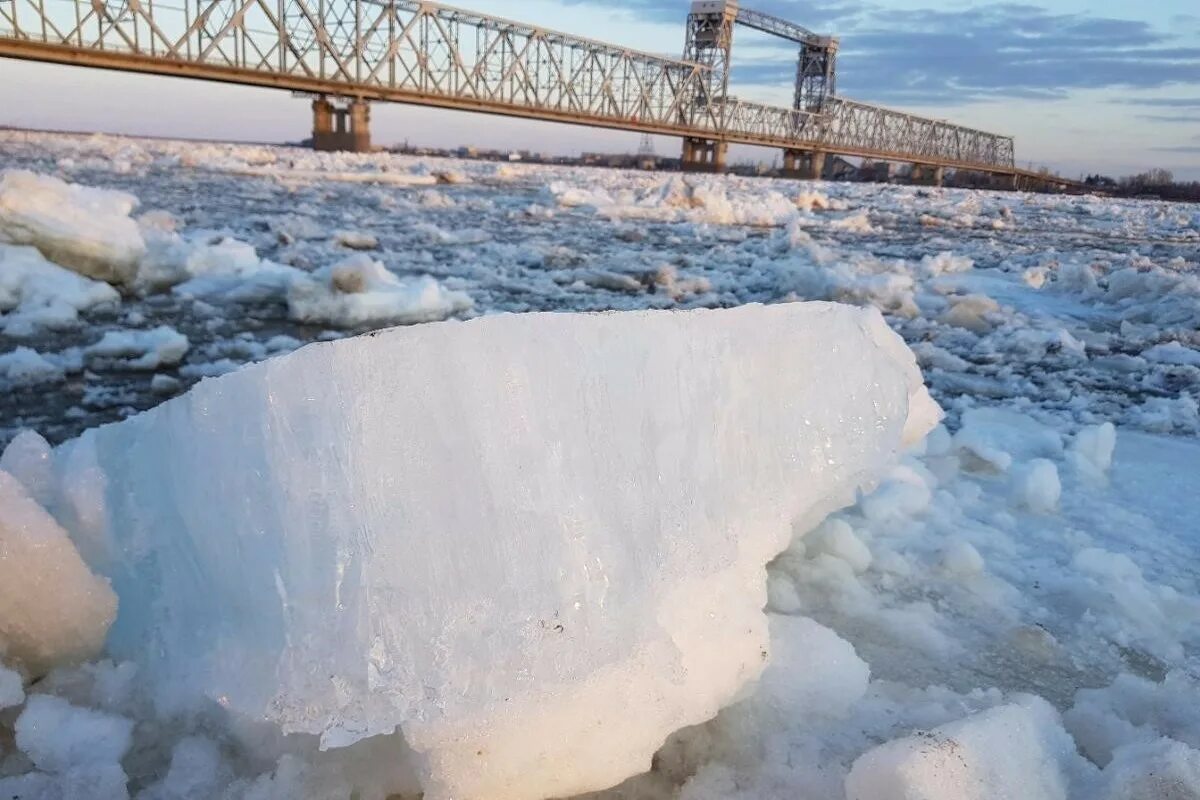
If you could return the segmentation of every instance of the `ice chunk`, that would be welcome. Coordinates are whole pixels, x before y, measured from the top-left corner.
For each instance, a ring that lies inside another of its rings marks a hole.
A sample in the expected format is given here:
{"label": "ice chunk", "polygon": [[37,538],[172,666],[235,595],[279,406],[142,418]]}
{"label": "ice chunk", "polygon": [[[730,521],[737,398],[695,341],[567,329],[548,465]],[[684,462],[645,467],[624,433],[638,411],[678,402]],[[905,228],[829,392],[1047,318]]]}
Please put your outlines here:
{"label": "ice chunk", "polygon": [[983,466],[1000,471],[1007,471],[1014,459],[1027,460],[1040,457],[1053,458],[1063,455],[1063,443],[1061,434],[1017,412],[998,408],[970,409],[963,414],[961,428],[954,438],[955,445],[969,457],[968,465]]}
{"label": "ice chunk", "polygon": [[1112,423],[1107,422],[1100,425],[1086,427],[1079,431],[1070,443],[1068,450],[1070,461],[1078,469],[1085,474],[1094,477],[1102,477],[1111,467],[1117,439],[1116,428]]}
{"label": "ice chunk", "polygon": [[842,519],[828,519],[819,528],[803,540],[807,553],[825,553],[845,561],[857,573],[864,573],[872,564],[872,555],[870,549],[855,533],[852,527]]}
{"label": "ice chunk", "polygon": [[19,347],[11,352],[0,354],[0,378],[17,387],[29,387],[63,380],[64,372],[62,368],[31,348]]}
{"label": "ice chunk", "polygon": [[24,702],[25,698],[22,679],[19,673],[0,664],[0,710],[19,705]]}
{"label": "ice chunk", "polygon": [[0,456],[0,470],[6,472],[22,484],[33,500],[44,507],[49,507],[55,498],[56,484],[53,455],[50,445],[42,436],[31,430],[23,430],[15,436]]}
{"label": "ice chunk", "polygon": [[1200,751],[1163,736],[1155,742],[1132,744],[1118,749],[1113,760],[1103,771],[1103,784],[1098,796],[1099,800],[1200,800]]}
{"label": "ice chunk", "polygon": [[642,771],[669,732],[709,718],[761,671],[768,648],[764,565],[800,530],[808,530],[888,467],[906,436],[923,436],[937,418],[912,356],[875,311],[818,303],[681,313],[533,314],[398,329],[306,348],[214,380],[127,422],[90,431],[57,455],[104,490],[83,491],[85,515],[102,529],[87,541],[111,544],[93,560],[106,564],[125,608],[109,637],[112,654],[141,661],[144,678],[167,706],[205,694],[231,710],[342,746],[399,728],[419,758],[426,798],[542,798],[600,788]]}
{"label": "ice chunk", "polygon": [[90,280],[49,262],[35,248],[0,245],[0,328],[5,334],[15,337],[29,337],[43,328],[60,329],[73,326],[78,320],[79,312],[95,307],[119,304],[120,296],[112,287],[104,283]]}
{"label": "ice chunk", "polygon": [[[292,284],[304,275],[300,270],[259,258],[253,245],[228,237],[219,237],[209,241],[187,242],[183,249],[184,259],[178,273],[188,279],[171,290],[180,296],[218,301],[246,303],[277,301],[283,298]],[[170,270],[159,265],[155,282],[161,285],[168,281]]]}
{"label": "ice chunk", "polygon": [[170,326],[160,326],[149,330],[107,331],[100,341],[84,349],[85,356],[94,359],[98,358],[117,361],[120,366],[134,370],[155,370],[161,367],[178,365],[191,346],[188,338]]}
{"label": "ice chunk", "polygon": [[32,772],[8,778],[0,778],[0,797],[24,800],[53,800],[78,799],[128,800],[127,777],[119,764],[105,764],[74,768],[59,774]]}
{"label": "ice chunk", "polygon": [[1076,755],[1072,738],[1064,731],[1053,708],[1039,698],[1027,696],[1011,704],[1001,706],[934,729],[883,744],[857,759],[845,781],[847,800],[988,800],[992,798],[1027,798],[1031,800],[1065,800]]}
{"label": "ice chunk", "polygon": [[129,216],[138,203],[138,199],[127,193],[70,184],[56,178],[21,170],[9,170],[0,175],[0,240],[13,244],[34,246],[51,261],[86,276],[111,283],[128,283],[135,277],[139,260],[146,247],[136,222]]}
{"label": "ice chunk", "polygon": [[1012,494],[1014,503],[1019,507],[1038,513],[1049,513],[1057,509],[1062,489],[1057,468],[1053,462],[1046,459],[1035,459],[1012,470]]}
{"label": "ice chunk", "polygon": [[1155,345],[1142,353],[1142,357],[1152,361],[1164,364],[1193,366],[1200,367],[1200,351],[1186,347],[1176,340],[1166,343]]}
{"label": "ice chunk", "polygon": [[1131,674],[1120,674],[1110,686],[1097,689],[1084,689],[1077,692],[1073,706],[1064,716],[1067,727],[1079,744],[1082,753],[1097,764],[1107,765],[1125,745],[1152,744],[1163,734],[1200,751],[1200,708],[1195,701],[1200,695],[1200,679],[1179,670],[1170,672],[1159,684]]}
{"label": "ice chunk", "polygon": [[866,693],[870,675],[870,668],[856,653],[852,645],[828,628],[808,618],[776,615],[770,615],[771,657],[752,702],[760,708],[786,709],[787,714],[809,716],[841,716]]}
{"label": "ice chunk", "polygon": [[72,705],[60,697],[37,694],[30,697],[15,725],[16,745],[41,771],[59,773],[80,767],[118,764],[131,745],[132,722],[125,718]]}
{"label": "ice chunk", "polygon": [[92,574],[61,527],[29,495],[23,486],[9,474],[0,470],[0,641],[0,651],[6,662],[35,677],[42,674],[58,662],[83,659],[98,652],[116,612],[116,599],[107,581]]}
{"label": "ice chunk", "polygon": [[137,800],[192,800],[221,796],[220,789],[230,781],[230,770],[224,762],[217,746],[212,740],[197,736],[189,736],[179,741],[173,749],[169,769],[162,781],[148,788],[138,795]]}
{"label": "ice chunk", "polygon": [[371,250],[378,249],[379,245],[377,237],[369,233],[358,231],[348,230],[344,230],[336,233],[334,238],[337,243],[343,247],[355,250]]}
{"label": "ice chunk", "polygon": [[976,548],[968,542],[962,539],[953,539],[943,547],[940,562],[941,567],[948,573],[962,577],[967,577],[982,574],[985,567],[985,561]]}
{"label": "ice chunk", "polygon": [[410,323],[440,320],[471,307],[472,301],[465,293],[446,289],[433,278],[426,276],[408,281],[402,280],[387,270],[382,263],[360,253],[334,265],[318,270],[309,278],[301,278],[293,283],[288,293],[289,315],[296,320],[313,323],[324,323],[347,327],[385,323]]}

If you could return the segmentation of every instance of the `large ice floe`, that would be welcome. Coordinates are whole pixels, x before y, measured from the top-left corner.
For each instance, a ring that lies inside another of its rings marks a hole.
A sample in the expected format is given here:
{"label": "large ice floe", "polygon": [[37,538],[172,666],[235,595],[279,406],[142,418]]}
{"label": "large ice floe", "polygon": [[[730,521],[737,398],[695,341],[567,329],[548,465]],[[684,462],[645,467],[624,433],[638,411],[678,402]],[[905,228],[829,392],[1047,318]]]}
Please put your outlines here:
{"label": "large ice floe", "polygon": [[92,430],[55,453],[61,492],[51,504],[72,530],[92,567],[112,580],[121,609],[108,641],[109,654],[136,662],[161,706],[186,710],[205,698],[248,720],[267,720],[285,733],[318,735],[325,749],[391,735],[392,760],[412,760],[427,798],[544,798],[603,788],[644,770],[669,733],[710,718],[760,672],[769,659],[765,564],[792,540],[874,483],[902,449],[935,426],[941,412],[926,393],[912,354],[874,311],[814,302],[719,311],[512,315],[394,330],[302,350],[199,385],[184,396],[122,423]]}

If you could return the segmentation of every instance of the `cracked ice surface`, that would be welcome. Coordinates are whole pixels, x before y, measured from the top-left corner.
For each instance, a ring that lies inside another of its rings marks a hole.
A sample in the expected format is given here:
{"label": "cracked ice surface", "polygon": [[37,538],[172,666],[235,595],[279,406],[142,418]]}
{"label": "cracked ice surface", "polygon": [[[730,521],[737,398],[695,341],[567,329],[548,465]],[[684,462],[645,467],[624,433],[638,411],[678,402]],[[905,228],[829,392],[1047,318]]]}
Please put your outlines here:
{"label": "cracked ice surface", "polygon": [[399,728],[421,760],[427,798],[540,798],[602,788],[648,768],[650,756],[673,730],[708,719],[758,673],[767,657],[765,564],[800,532],[849,502],[891,462],[904,440],[920,439],[941,415],[921,384],[914,359],[876,312],[815,302],[717,311],[604,315],[516,315],[403,329],[309,348],[198,386],[178,400],[65,445],[68,458],[98,468],[106,502],[88,539],[108,542],[103,563],[126,609],[110,635],[110,652],[142,662],[160,693],[185,698],[200,694],[336,748]]}

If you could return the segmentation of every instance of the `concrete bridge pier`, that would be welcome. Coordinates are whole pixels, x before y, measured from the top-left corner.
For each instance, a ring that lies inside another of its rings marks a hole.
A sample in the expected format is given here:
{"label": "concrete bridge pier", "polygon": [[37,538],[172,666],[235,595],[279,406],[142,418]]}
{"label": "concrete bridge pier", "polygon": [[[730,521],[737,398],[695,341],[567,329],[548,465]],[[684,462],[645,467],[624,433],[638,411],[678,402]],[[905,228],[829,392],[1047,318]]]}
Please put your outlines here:
{"label": "concrete bridge pier", "polygon": [[320,151],[370,152],[371,148],[370,131],[369,127],[370,111],[369,103],[360,99],[351,100],[343,106],[337,105],[322,94],[312,101],[313,117],[313,129],[312,140],[314,149]]}
{"label": "concrete bridge pier", "polygon": [[912,165],[911,178],[912,185],[927,185],[940,187],[944,185],[944,167],[915,163]]}
{"label": "concrete bridge pier", "polygon": [[785,149],[783,163],[782,176],[788,178],[811,180],[816,180],[822,178],[826,157],[826,153],[819,151],[812,151]]}
{"label": "concrete bridge pier", "polygon": [[683,141],[681,163],[683,171],[710,172],[720,173],[726,171],[726,163],[728,143],[723,141],[687,137]]}

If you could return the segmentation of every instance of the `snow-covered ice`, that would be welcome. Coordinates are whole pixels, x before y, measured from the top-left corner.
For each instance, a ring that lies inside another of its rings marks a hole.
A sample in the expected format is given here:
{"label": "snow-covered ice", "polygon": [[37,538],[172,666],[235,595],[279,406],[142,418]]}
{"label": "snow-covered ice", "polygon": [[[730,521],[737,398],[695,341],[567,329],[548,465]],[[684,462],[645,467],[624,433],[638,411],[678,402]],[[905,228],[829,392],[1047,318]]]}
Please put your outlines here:
{"label": "snow-covered ice", "polygon": [[348,327],[376,324],[427,322],[443,319],[472,307],[472,299],[464,292],[447,290],[430,276],[408,281],[400,280],[377,261],[365,254],[358,254],[295,281],[290,285],[287,297],[290,318],[298,321]]}
{"label": "snow-covered ice", "polygon": [[49,260],[89,277],[115,284],[130,282],[136,274],[138,262],[145,248],[137,226],[130,216],[138,201],[136,197],[126,193],[71,184],[56,178],[21,170],[5,170],[0,176],[0,242],[34,246]]}
{"label": "snow-covered ice", "polygon": [[[268,372],[309,353],[305,343],[334,341],[388,324],[511,312],[695,309],[822,299],[875,308],[911,348],[946,421],[875,475],[877,485],[789,542],[747,593],[698,590],[692,603],[726,621],[766,604],[767,665],[735,693],[694,697],[695,724],[672,733],[643,772],[592,800],[846,800],[855,791],[937,798],[998,797],[1134,800],[1200,796],[1200,577],[1196,554],[1200,513],[1200,216],[1192,206],[1149,201],[501,164],[378,154],[332,154],[285,148],[7,132],[0,132],[0,170],[37,192],[8,194],[0,266],[0,441],[13,441],[0,460],[33,515],[84,587],[154,571],[159,551],[112,547],[129,538],[105,522],[113,508],[159,508],[176,488],[136,504],[107,487],[105,475],[132,475],[78,444],[54,451],[30,427],[57,443],[164,402],[200,380],[206,398],[252,361]],[[0,714],[0,796],[165,799],[416,797],[421,758],[404,732],[321,751],[320,737],[253,722],[233,708],[262,685],[245,680],[225,695],[164,687],[145,657],[123,661],[118,635],[153,619],[155,608],[134,602],[97,661],[69,648],[49,649],[41,680],[0,650],[0,695],[17,699]],[[12,730],[32,705],[64,749],[97,734],[96,719],[134,721],[126,751],[54,772],[40,768]],[[256,582],[246,625],[278,626],[307,607],[298,565],[323,563],[320,549]],[[454,444],[479,435],[484,414],[457,414],[461,402],[422,418],[453,420],[432,431],[394,411],[380,441],[412,429],[405,444],[437,435]],[[515,502],[471,488],[488,463],[441,481],[457,501],[432,543],[479,502]],[[249,426],[257,416],[212,414],[198,436],[173,436],[172,457],[190,464],[221,424]],[[38,603],[47,642],[84,623],[99,642],[104,620]],[[310,673],[321,697],[348,698],[395,675],[360,670],[348,685]],[[116,285],[77,272],[89,258],[134,253],[144,247]],[[530,723],[485,756],[499,760],[562,729]],[[453,675],[450,658],[473,628],[458,626],[432,638],[439,668]],[[321,591],[347,587],[358,565],[330,543],[328,562],[349,565]],[[597,750],[567,760],[573,775],[637,771],[587,761]],[[582,434],[653,441],[653,431],[615,425]],[[148,371],[154,337],[189,344]],[[526,497],[543,522],[576,523],[582,518]],[[642,737],[641,770],[654,745],[628,709],[618,726]],[[104,340],[145,343],[118,357],[94,353]],[[528,640],[542,644],[574,630],[560,619]],[[315,517],[335,484],[310,484]],[[418,733],[450,730],[445,714],[418,723]],[[447,380],[466,380],[458,356],[440,365]],[[509,439],[545,423],[535,414],[512,426]],[[444,696],[434,686],[414,701],[439,710]],[[281,391],[270,401],[293,413],[300,398]],[[324,480],[298,460],[288,478]],[[842,379],[831,369],[798,397]],[[179,518],[162,525],[186,533],[203,522]],[[463,702],[486,696],[493,685],[475,682]],[[677,664],[642,682],[678,680]],[[112,233],[85,224],[90,206]],[[179,685],[203,678],[200,659]],[[263,648],[306,647],[263,637]],[[194,394],[154,412],[193,406]],[[708,370],[692,370],[690,381],[714,381]],[[375,364],[342,382],[358,386]],[[360,731],[388,724],[369,716]]]}

